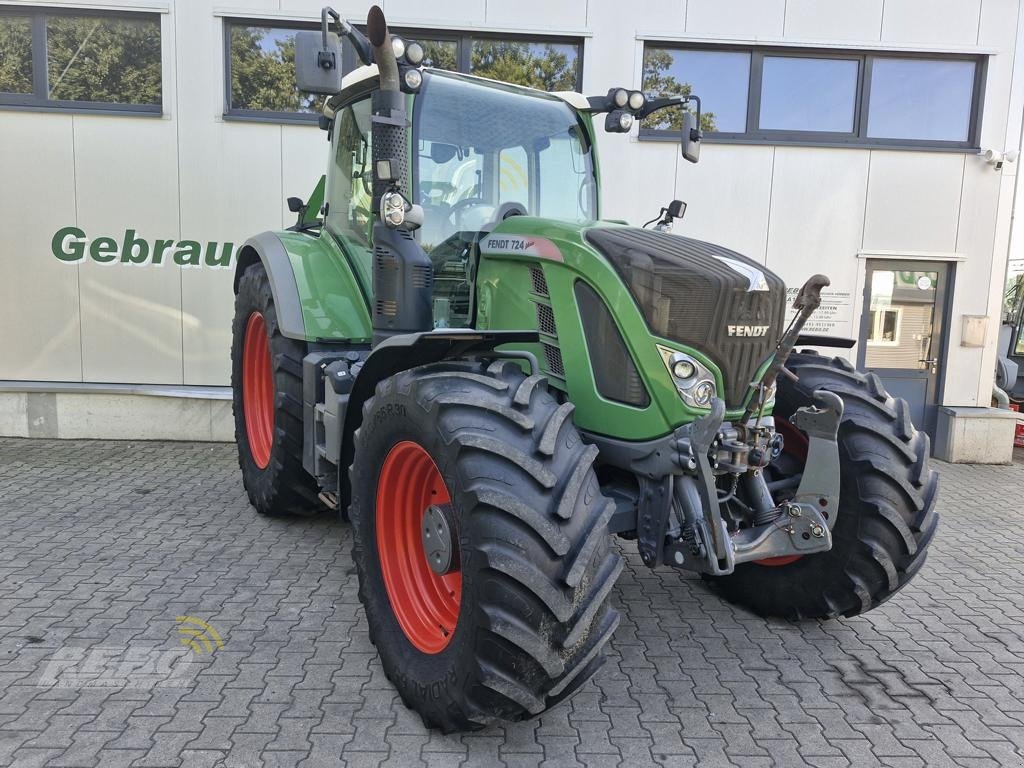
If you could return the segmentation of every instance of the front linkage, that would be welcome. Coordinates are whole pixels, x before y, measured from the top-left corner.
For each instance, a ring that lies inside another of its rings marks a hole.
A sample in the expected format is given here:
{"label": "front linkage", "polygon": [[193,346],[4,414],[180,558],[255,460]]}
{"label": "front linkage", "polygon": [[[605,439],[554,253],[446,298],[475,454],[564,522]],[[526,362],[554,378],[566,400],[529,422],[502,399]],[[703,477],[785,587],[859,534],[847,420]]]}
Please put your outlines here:
{"label": "front linkage", "polygon": [[[616,495],[621,507],[612,522],[612,532],[625,532],[635,527],[641,560],[650,567],[667,564],[716,576],[731,574],[737,564],[755,561],[777,561],[830,550],[839,507],[840,471],[837,437],[844,406],[841,397],[822,389],[815,393],[815,405],[799,408],[789,421],[808,437],[806,463],[793,497],[777,503],[763,471],[781,452],[784,438],[774,431],[773,418],[759,415],[779,373],[790,375],[783,366],[808,318],[820,304],[820,290],[830,283],[818,274],[807,281],[795,300],[796,315],[776,347],[774,359],[760,382],[753,383],[750,405],[737,425],[724,420],[725,403],[716,397],[708,414],[639,451],[624,444],[591,436],[601,447],[603,460],[634,473],[639,481],[639,499]],[[731,531],[722,514],[722,506],[728,502],[745,505],[750,524]],[[732,487],[723,494],[717,480],[731,475]]]}

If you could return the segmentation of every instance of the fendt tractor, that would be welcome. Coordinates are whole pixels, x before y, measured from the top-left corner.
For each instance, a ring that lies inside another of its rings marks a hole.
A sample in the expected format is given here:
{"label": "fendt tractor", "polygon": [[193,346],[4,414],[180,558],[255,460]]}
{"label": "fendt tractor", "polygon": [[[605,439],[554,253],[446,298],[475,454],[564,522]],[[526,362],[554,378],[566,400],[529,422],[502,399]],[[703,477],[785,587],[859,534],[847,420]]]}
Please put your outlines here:
{"label": "fendt tractor", "polygon": [[[327,173],[308,200],[289,199],[296,225],[252,237],[238,253],[232,358],[236,433],[245,488],[256,511],[270,516],[328,505],[351,521],[359,594],[384,670],[404,700],[428,725],[450,732],[534,716],[575,692],[598,668],[619,619],[609,596],[633,545],[643,565],[697,571],[726,599],[762,615],[806,620],[855,615],[877,606],[906,585],[922,565],[936,526],[936,475],[929,467],[929,441],[913,427],[907,403],[888,395],[878,378],[806,347],[850,347],[854,342],[802,334],[829,279],[815,274],[800,288],[789,315],[784,282],[764,266],[734,251],[670,232],[683,206],[673,200],[649,229],[601,219],[595,117],[609,133],[628,133],[635,122],[661,109],[681,110],[681,154],[696,162],[701,141],[699,100],[692,94],[653,97],[622,87],[591,98],[575,92],[551,93],[426,67],[424,46],[389,34],[382,11],[372,8],[364,31],[324,8],[321,31],[299,33],[295,52],[299,88],[326,96],[320,124],[331,140]],[[344,40],[363,65],[341,77]],[[636,543],[614,547],[612,533]]]}

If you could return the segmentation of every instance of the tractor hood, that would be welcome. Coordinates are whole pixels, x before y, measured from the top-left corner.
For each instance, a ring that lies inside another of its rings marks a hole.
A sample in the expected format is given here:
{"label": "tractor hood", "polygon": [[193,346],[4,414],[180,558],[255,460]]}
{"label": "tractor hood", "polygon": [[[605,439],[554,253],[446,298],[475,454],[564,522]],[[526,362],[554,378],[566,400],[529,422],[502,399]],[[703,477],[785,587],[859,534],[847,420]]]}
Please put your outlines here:
{"label": "tractor hood", "polygon": [[786,291],[783,280],[756,262],[724,247],[668,233],[630,227],[596,227],[586,230],[585,239],[608,259],[630,291],[653,334],[694,348],[705,354],[721,368],[725,387],[725,401],[728,407],[740,406],[760,366],[771,353],[783,331]]}

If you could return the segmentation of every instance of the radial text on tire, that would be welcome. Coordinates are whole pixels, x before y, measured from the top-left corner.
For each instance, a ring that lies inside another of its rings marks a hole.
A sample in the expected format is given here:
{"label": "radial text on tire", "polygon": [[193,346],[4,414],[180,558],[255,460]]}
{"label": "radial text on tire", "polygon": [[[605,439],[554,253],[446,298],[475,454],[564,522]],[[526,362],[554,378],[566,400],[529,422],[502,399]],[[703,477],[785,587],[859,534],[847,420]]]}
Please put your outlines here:
{"label": "radial text on tire", "polygon": [[[618,616],[607,600],[623,564],[606,531],[614,504],[601,494],[592,466],[598,449],[583,443],[571,420],[573,405],[555,400],[541,375],[525,376],[513,362],[501,361],[489,364],[464,362],[432,365],[401,373],[380,383],[364,408],[351,473],[353,495],[350,509],[360,596],[385,672],[407,705],[419,713],[427,725],[447,731],[475,729],[495,719],[520,720],[539,713],[575,691],[603,662],[601,651],[617,626]],[[430,518],[453,531],[451,571],[439,576],[423,566],[426,556],[419,524],[428,505],[445,510],[446,520]]]}

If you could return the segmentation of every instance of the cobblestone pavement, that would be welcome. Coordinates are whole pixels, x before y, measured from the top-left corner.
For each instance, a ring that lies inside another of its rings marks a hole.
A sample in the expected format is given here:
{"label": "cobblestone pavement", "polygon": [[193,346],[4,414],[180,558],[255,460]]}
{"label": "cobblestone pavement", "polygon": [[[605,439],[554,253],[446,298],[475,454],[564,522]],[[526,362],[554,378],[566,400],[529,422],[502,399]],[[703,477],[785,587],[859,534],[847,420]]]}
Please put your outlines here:
{"label": "cobblestone pavement", "polygon": [[[1024,541],[1021,505],[1024,467],[941,466],[943,523],[923,573],[901,596],[862,618],[801,625],[764,621],[724,604],[691,575],[642,568],[634,546],[623,544],[629,564],[613,596],[624,617],[603,669],[575,698],[533,721],[455,737],[429,733],[401,704],[382,673],[357,599],[348,527],[327,514],[293,519],[260,519],[247,504],[231,445],[0,440],[0,764],[70,766],[455,765],[744,766],[1024,766]],[[224,642],[220,650],[211,631],[195,653],[179,643],[179,615],[208,621]]]}

